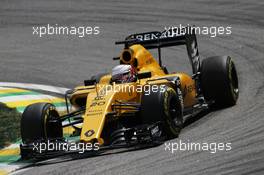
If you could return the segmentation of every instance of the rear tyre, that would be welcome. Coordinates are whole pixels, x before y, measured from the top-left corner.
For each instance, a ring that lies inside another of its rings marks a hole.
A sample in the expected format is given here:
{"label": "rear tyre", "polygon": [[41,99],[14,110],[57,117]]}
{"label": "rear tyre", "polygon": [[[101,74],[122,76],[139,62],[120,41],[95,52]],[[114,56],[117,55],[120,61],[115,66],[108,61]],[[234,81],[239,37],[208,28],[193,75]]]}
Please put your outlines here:
{"label": "rear tyre", "polygon": [[160,85],[158,91],[152,92],[154,91],[150,91],[150,93],[146,93],[142,95],[141,100],[141,111],[140,113],[142,121],[145,124],[152,124],[161,121],[163,124],[164,131],[169,138],[173,138],[178,136],[183,125],[183,106],[182,97],[180,91],[180,89],[177,89],[177,93],[173,88],[163,85],[161,87]]}
{"label": "rear tyre", "polygon": [[238,79],[236,70],[235,65],[230,56],[213,56],[215,57],[210,57],[205,59],[202,61],[201,72],[201,85],[202,91],[206,100],[209,101],[214,101],[216,105],[216,106],[223,107],[231,106],[236,104],[239,94],[238,83]]}

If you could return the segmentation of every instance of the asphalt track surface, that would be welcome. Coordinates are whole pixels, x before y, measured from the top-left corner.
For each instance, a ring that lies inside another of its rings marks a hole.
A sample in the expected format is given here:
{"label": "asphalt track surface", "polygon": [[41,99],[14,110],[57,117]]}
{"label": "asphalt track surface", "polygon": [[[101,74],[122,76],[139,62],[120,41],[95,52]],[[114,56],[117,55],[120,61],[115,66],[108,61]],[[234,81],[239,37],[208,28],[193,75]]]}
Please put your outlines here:
{"label": "asphalt track surface", "polygon": [[[25,174],[154,174],[264,174],[264,115],[264,60],[263,56],[264,46],[264,22],[263,17],[264,2],[255,0],[228,1],[190,0],[178,2],[172,0],[168,1],[149,0],[143,1],[104,1],[100,0],[88,2],[84,1],[49,0],[43,1],[29,0],[11,1],[7,0],[1,2],[0,11],[0,71],[0,81],[39,83],[58,86],[73,87],[97,72],[107,71],[116,64],[111,58],[118,55],[122,46],[114,46],[114,41],[122,39],[130,33],[143,32],[154,30],[161,30],[166,26],[176,26],[180,24],[193,24],[199,26],[232,26],[232,34],[213,38],[207,35],[199,35],[198,40],[200,55],[204,57],[216,55],[230,55],[235,61],[239,75],[240,97],[237,106],[212,112],[188,124],[182,131],[179,138],[167,142],[189,141],[194,142],[232,142],[232,151],[219,151],[214,154],[204,151],[177,151],[173,154],[164,150],[165,146],[163,145],[149,149],[134,151],[63,162],[33,167],[26,170]],[[39,38],[32,35],[32,26],[49,24],[100,26],[100,35],[84,38],[59,36]],[[187,59],[185,48],[170,48],[162,52],[165,64],[167,64],[170,71],[189,71],[191,67]]]}

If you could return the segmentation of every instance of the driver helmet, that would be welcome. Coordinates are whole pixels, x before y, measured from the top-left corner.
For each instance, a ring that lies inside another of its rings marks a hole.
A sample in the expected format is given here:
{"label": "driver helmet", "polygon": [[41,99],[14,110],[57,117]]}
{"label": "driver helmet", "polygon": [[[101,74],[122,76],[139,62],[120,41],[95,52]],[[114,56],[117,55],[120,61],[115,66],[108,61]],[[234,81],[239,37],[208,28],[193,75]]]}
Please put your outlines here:
{"label": "driver helmet", "polygon": [[134,82],[136,79],[136,72],[134,68],[130,65],[125,65],[121,64],[123,65],[118,65],[113,68],[112,71],[112,81],[118,83],[125,83]]}

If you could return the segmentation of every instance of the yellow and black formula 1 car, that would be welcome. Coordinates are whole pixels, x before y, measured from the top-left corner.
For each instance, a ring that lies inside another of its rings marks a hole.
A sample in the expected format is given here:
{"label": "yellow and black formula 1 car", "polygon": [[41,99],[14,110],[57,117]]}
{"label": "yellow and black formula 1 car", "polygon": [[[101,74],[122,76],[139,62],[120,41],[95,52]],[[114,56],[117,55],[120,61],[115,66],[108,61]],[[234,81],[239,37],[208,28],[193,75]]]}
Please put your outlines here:
{"label": "yellow and black formula 1 car", "polygon": [[[106,148],[127,147],[135,145],[152,143],[165,139],[177,137],[183,125],[183,116],[196,114],[202,110],[210,108],[210,106],[219,106],[226,107],[235,105],[239,95],[237,74],[234,63],[230,56],[217,56],[206,58],[200,61],[195,32],[187,33],[180,33],[176,28],[160,32],[153,32],[134,34],[127,37],[124,41],[116,42],[116,44],[125,44],[120,56],[113,59],[119,61],[121,65],[129,65],[135,69],[136,75],[132,82],[115,82],[111,73],[107,74],[99,74],[91,77],[91,79],[84,81],[84,85],[75,88],[67,92],[65,96],[68,112],[66,115],[60,116],[52,104],[44,103],[39,103],[28,106],[23,113],[21,121],[21,134],[22,138],[21,151],[22,158],[31,158],[35,155],[31,148],[40,142],[55,141],[61,140],[64,143],[63,134],[63,128],[71,126],[75,129],[74,135],[78,136],[78,143],[97,143],[100,148]],[[186,45],[188,57],[192,66],[192,76],[185,73],[169,73],[162,63],[160,51],[163,47],[177,46],[178,45]],[[155,60],[148,49],[158,49],[158,61]],[[75,110],[70,111],[68,106],[73,106]]]}

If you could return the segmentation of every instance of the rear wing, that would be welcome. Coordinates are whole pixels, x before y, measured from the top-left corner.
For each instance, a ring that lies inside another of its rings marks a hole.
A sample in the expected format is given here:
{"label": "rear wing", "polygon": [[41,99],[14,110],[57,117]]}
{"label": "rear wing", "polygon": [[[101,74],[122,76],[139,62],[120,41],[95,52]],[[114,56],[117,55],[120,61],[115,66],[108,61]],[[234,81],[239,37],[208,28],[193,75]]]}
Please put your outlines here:
{"label": "rear wing", "polygon": [[161,66],[160,49],[160,48],[181,45],[186,45],[187,51],[188,56],[192,66],[192,70],[194,74],[198,73],[200,69],[200,59],[198,49],[197,39],[196,37],[194,28],[191,27],[179,28],[174,27],[169,29],[162,32],[155,31],[151,32],[141,33],[129,35],[124,41],[119,41],[114,44],[124,44],[126,48],[127,48],[132,45],[136,44],[140,44],[147,49],[153,49],[157,48],[159,51],[159,62]]}

